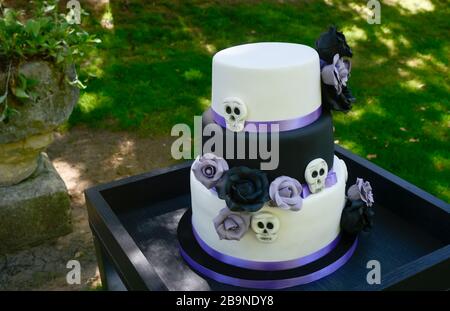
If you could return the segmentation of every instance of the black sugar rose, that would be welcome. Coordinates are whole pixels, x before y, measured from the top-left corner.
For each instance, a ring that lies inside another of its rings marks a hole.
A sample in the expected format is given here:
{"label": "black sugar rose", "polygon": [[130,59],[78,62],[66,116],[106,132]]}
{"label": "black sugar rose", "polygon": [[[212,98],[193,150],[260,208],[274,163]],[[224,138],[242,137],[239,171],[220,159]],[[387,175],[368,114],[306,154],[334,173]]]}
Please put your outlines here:
{"label": "black sugar rose", "polygon": [[216,189],[218,193],[219,198],[225,200],[228,208],[233,211],[240,211],[255,212],[262,208],[264,204],[270,200],[269,193],[269,183],[266,174],[261,171],[241,166],[232,168],[225,173],[216,185]]}
{"label": "black sugar rose", "polygon": [[329,64],[333,63],[333,59],[334,55],[338,54],[342,57],[352,57],[353,54],[351,49],[347,43],[345,37],[343,33],[338,31],[335,26],[329,28],[328,32],[322,34],[316,42],[316,49],[321,59]]}
{"label": "black sugar rose", "polygon": [[370,231],[373,225],[373,218],[375,214],[373,206],[367,206],[365,202],[361,199],[354,201],[347,199],[346,204],[343,210],[340,223],[342,230],[346,232],[351,234],[355,234],[364,231]]}
{"label": "black sugar rose", "polygon": [[353,53],[347,43],[344,34],[341,32],[337,31],[336,27],[330,27],[329,31],[322,34],[316,42],[316,49],[319,55],[322,79],[321,87],[322,103],[326,109],[347,112],[351,109],[352,105],[356,100],[353,96],[350,89],[347,85],[347,81],[349,77],[350,67],[350,62],[342,57],[352,57]]}
{"label": "black sugar rose", "polygon": [[337,94],[336,88],[334,86],[325,84],[326,83],[321,83],[322,102],[325,108],[329,110],[333,110],[338,111],[345,112],[345,113],[351,110],[353,102],[356,100],[352,95],[349,88],[344,86],[341,93]]}
{"label": "black sugar rose", "polygon": [[374,209],[374,199],[371,186],[369,182],[365,181],[361,178],[357,178],[356,183],[349,188],[347,192],[347,201],[342,213],[341,222],[341,228],[346,232],[354,234],[363,231],[369,231],[373,225],[373,219],[375,214]]}

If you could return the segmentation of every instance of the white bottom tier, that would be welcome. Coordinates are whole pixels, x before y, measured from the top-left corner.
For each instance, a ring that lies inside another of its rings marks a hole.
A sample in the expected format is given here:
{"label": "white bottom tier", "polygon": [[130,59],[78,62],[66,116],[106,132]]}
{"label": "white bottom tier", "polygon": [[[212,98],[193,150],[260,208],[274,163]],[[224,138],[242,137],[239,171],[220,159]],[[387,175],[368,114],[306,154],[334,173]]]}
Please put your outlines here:
{"label": "white bottom tier", "polygon": [[303,200],[303,208],[299,211],[291,211],[265,206],[259,212],[269,212],[277,216],[280,222],[280,226],[277,239],[271,243],[265,243],[258,240],[251,227],[239,241],[229,240],[220,240],[212,221],[226,205],[224,200],[219,199],[216,194],[205,187],[195,178],[192,172],[190,177],[192,206],[192,224],[199,237],[211,248],[226,255],[246,260],[267,262],[286,261],[295,259],[309,255],[325,247],[337,237],[340,231],[340,225],[341,213],[345,203],[345,186],[347,179],[347,169],[344,162],[335,156],[334,160],[333,169],[337,177],[337,183],[315,194],[311,194]]}

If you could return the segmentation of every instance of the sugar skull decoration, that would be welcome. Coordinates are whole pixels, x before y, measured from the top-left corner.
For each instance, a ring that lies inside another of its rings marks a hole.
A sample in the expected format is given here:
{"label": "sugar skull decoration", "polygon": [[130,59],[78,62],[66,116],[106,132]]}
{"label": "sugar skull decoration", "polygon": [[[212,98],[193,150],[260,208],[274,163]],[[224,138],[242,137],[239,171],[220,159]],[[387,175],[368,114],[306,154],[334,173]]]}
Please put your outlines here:
{"label": "sugar skull decoration", "polygon": [[307,166],[305,172],[305,179],[308,185],[309,189],[311,193],[316,193],[320,191],[325,188],[325,182],[328,172],[328,166],[325,160],[321,158],[318,158],[311,161]]}
{"label": "sugar skull decoration", "polygon": [[256,238],[260,241],[266,243],[270,243],[275,241],[278,236],[278,232],[280,228],[280,222],[278,218],[274,215],[270,213],[266,212],[263,212],[256,214],[252,217],[251,222],[251,226],[252,230],[256,233]]}
{"label": "sugar skull decoration", "polygon": [[243,130],[245,126],[245,122],[247,115],[247,108],[243,101],[238,98],[234,97],[229,97],[224,100],[223,104],[224,116],[226,123],[228,129],[235,132],[239,132]]}

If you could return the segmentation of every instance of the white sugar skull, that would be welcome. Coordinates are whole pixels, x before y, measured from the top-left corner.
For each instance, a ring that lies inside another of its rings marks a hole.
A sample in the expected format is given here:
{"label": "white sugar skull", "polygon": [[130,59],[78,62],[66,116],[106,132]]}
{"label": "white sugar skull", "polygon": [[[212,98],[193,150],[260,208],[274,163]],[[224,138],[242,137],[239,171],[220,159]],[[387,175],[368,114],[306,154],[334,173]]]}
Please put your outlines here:
{"label": "white sugar skull", "polygon": [[305,179],[311,192],[312,193],[316,193],[322,190],[325,186],[325,182],[328,172],[328,166],[325,160],[318,158],[311,161],[307,166],[305,172]]}
{"label": "white sugar skull", "polygon": [[226,119],[227,128],[232,131],[238,132],[244,130],[245,122],[247,114],[247,108],[245,104],[238,98],[234,97],[230,97],[225,99],[223,103],[224,115],[225,121]]}
{"label": "white sugar skull", "polygon": [[257,214],[252,217],[251,222],[251,228],[256,234],[257,239],[262,242],[270,243],[276,240],[278,236],[278,232],[280,228],[280,222],[278,218],[274,215],[266,212],[262,212]]}

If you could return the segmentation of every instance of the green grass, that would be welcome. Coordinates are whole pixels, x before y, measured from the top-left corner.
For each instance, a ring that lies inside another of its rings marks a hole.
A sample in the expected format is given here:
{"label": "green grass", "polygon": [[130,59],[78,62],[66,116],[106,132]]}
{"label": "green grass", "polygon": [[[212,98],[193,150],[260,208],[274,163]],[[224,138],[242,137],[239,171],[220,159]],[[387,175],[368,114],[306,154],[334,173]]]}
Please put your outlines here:
{"label": "green grass", "polygon": [[[450,148],[449,139],[450,117],[448,67],[450,51],[448,41],[450,11],[446,1],[422,1],[423,9],[415,10],[410,1],[390,1],[390,5],[382,4],[381,25],[369,25],[360,9],[365,7],[366,1],[307,1],[295,2],[221,1],[112,1],[107,10],[94,12],[87,26],[103,37],[103,44],[90,55],[89,64],[99,77],[91,80],[70,120],[71,125],[86,124],[93,127],[137,131],[147,135],[168,135],[173,124],[182,122],[192,124],[194,115],[199,115],[209,105],[211,78],[211,58],[216,51],[237,44],[260,41],[286,41],[313,45],[316,38],[331,24],[337,24],[345,33],[354,51],[353,68],[350,85],[358,101],[351,112],[347,115],[335,113],[335,136],[341,145],[364,157],[368,156],[373,162],[445,200],[450,201]],[[114,25],[113,29],[106,29],[101,26],[102,17]]]}

